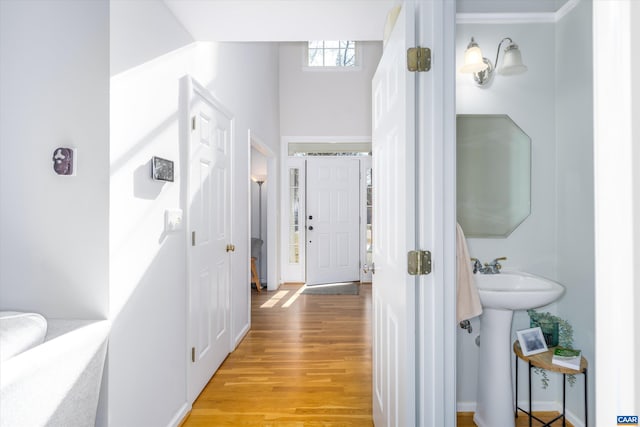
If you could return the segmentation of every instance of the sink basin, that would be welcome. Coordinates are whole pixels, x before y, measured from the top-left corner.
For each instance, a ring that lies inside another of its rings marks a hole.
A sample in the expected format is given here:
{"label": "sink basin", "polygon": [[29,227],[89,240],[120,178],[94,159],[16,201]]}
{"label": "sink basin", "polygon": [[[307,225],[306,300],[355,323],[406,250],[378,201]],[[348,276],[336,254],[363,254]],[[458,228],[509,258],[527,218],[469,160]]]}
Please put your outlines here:
{"label": "sink basin", "polygon": [[480,298],[483,307],[488,308],[510,310],[526,310],[544,306],[558,299],[564,293],[564,287],[557,282],[527,273],[515,271],[506,271],[495,275],[479,274],[474,275]]}
{"label": "sink basin", "polygon": [[511,375],[511,351],[512,337],[511,326],[514,311],[542,307],[558,299],[564,293],[564,287],[557,282],[527,273],[515,271],[504,271],[499,274],[491,275],[478,274],[474,275],[484,313],[480,316],[481,341],[479,359],[477,403],[473,421],[480,427],[515,427],[514,418],[513,395]]}

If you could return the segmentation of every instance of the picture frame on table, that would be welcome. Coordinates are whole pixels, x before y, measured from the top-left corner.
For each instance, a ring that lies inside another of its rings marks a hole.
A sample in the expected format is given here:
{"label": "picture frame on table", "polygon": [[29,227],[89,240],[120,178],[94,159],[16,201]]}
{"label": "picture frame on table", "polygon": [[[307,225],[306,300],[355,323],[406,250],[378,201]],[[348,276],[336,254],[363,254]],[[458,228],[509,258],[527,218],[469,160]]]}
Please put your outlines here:
{"label": "picture frame on table", "polygon": [[540,327],[535,327],[517,331],[517,335],[523,355],[528,356],[548,351],[544,336]]}

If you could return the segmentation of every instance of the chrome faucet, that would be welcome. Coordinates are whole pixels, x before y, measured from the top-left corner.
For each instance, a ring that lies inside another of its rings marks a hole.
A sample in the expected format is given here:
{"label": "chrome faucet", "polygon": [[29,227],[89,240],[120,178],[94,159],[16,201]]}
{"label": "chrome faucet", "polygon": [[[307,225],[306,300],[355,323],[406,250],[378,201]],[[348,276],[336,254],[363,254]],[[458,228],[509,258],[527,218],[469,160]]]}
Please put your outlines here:
{"label": "chrome faucet", "polygon": [[507,260],[507,257],[501,257],[495,259],[489,263],[485,263],[483,267],[482,263],[476,258],[471,258],[471,261],[473,261],[473,273],[475,274],[479,272],[482,274],[499,274],[502,267],[500,261]]}

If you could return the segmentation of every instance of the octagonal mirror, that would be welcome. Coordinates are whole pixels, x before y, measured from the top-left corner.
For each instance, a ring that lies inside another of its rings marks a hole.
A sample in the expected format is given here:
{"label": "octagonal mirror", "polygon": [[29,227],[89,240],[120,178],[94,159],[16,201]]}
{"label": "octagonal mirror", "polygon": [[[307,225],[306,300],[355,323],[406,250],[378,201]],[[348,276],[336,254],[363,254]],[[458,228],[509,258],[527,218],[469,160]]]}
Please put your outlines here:
{"label": "octagonal mirror", "polygon": [[467,237],[507,238],[529,215],[531,203],[531,139],[508,115],[457,115],[457,219]]}

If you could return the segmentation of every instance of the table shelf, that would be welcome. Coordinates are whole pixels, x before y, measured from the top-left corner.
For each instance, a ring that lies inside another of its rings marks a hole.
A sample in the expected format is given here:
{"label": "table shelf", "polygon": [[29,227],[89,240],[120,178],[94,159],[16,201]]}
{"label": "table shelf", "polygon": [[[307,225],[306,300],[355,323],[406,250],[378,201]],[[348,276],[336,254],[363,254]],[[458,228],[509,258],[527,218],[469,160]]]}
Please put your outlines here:
{"label": "table shelf", "polygon": [[[529,356],[525,356],[522,352],[519,341],[515,341],[513,345],[513,349],[516,356],[516,362],[515,401],[516,411],[515,416],[518,417],[518,410],[529,416],[529,426],[532,426],[532,420],[534,419],[541,423],[543,427],[548,427],[558,420],[562,420],[562,426],[566,425],[565,407],[566,399],[566,375],[572,375],[583,374],[585,379],[584,386],[585,426],[588,427],[588,406],[587,379],[588,361],[583,357],[581,357],[580,369],[576,370],[553,364],[552,361],[553,353],[556,347],[552,347],[548,351]],[[532,390],[531,371],[533,367],[544,369],[551,372],[561,373],[563,376],[563,393],[562,412],[559,416],[548,422],[542,420],[532,414],[531,405]],[[528,363],[529,406],[528,411],[518,406],[518,358]]]}

